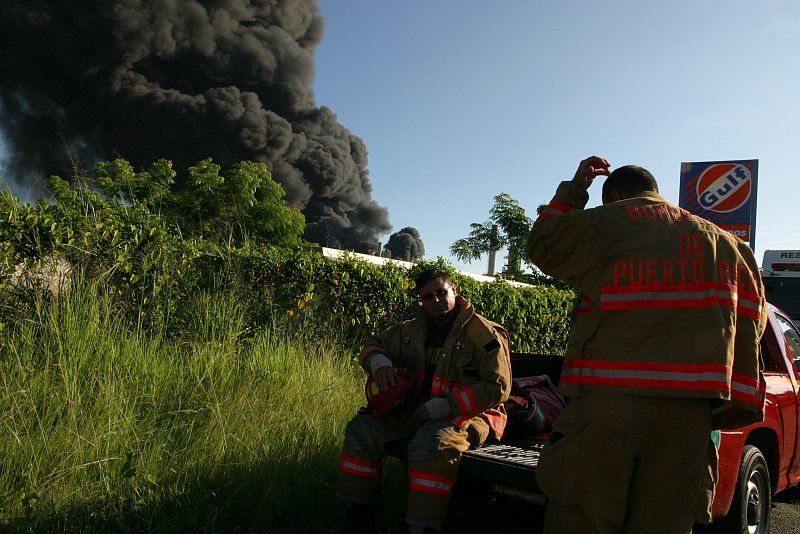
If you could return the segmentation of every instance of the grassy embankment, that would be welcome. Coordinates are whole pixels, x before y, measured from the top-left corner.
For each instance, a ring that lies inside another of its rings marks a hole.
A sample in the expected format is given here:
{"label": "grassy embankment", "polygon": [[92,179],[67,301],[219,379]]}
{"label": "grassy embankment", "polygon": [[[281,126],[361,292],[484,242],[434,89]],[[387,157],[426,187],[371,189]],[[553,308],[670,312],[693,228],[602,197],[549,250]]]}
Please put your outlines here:
{"label": "grassy embankment", "polygon": [[35,299],[16,326],[0,333],[0,530],[14,532],[290,532],[333,530],[342,512],[334,493],[336,465],[344,425],[362,403],[362,376],[347,351],[287,334],[276,325],[257,332],[243,333],[240,309],[233,299],[205,295],[196,300],[191,341],[170,339],[131,328],[115,312],[114,299],[99,289],[100,284],[86,284],[80,291],[67,291],[53,299]]}

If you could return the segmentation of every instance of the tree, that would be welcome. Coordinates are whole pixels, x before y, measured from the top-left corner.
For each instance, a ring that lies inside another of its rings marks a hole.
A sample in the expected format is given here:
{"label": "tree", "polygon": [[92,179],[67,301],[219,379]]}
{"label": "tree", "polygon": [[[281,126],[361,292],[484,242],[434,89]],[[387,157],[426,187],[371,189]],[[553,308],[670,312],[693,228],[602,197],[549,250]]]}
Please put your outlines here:
{"label": "tree", "polygon": [[136,208],[141,207],[154,214],[160,211],[163,202],[168,202],[170,193],[176,174],[169,160],[161,159],[152,164],[148,170],[142,170],[136,173],[130,163],[123,159],[118,158],[110,162],[98,162],[95,167],[95,179],[97,187],[111,202],[126,204]]}
{"label": "tree", "polygon": [[305,228],[305,219],[298,209],[288,207],[283,201],[285,193],[280,184],[272,179],[272,175],[265,164],[248,161],[238,163],[220,175],[221,168],[209,158],[189,167],[188,178],[181,189],[174,193],[165,215],[169,222],[178,227],[183,238],[200,238],[220,244],[242,246],[248,243],[255,245],[296,246],[302,243],[302,235]]}
{"label": "tree", "polygon": [[472,223],[469,236],[453,243],[450,248],[451,253],[459,260],[469,262],[479,259],[485,254],[500,251],[503,247],[508,247],[508,262],[504,271],[511,276],[521,274],[526,240],[532,222],[518,202],[504,192],[494,197],[494,204],[490,210],[489,220],[483,223]]}
{"label": "tree", "polygon": [[272,179],[271,174],[264,163],[241,161],[220,175],[221,167],[208,158],[188,168],[188,178],[179,191],[172,192],[175,174],[170,160],[159,160],[148,169],[135,173],[131,165],[123,159],[99,163],[96,168],[96,185],[105,196],[118,205],[141,209],[164,218],[167,225],[177,230],[184,239],[196,238],[223,245],[244,246],[247,242],[258,245],[293,246],[301,244],[306,221],[300,211],[285,205],[283,187]]}

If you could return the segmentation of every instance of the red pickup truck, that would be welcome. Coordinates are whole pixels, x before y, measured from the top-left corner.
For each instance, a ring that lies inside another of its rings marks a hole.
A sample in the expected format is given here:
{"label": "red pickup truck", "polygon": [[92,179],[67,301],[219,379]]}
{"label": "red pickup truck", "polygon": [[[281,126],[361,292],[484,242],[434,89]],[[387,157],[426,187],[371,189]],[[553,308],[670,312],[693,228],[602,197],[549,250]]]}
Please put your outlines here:
{"label": "red pickup truck", "polygon": [[[767,534],[772,495],[800,483],[800,409],[800,375],[797,366],[800,361],[800,334],[787,315],[770,304],[768,314],[768,325],[761,344],[765,367],[766,391],[765,421],[733,431],[716,432],[711,436],[719,443],[719,478],[713,509],[714,525],[722,525],[726,532]],[[489,484],[495,492],[542,503],[544,499],[535,481],[535,470],[546,436],[540,435],[491,443],[465,454],[462,461],[460,480]],[[546,374],[557,384],[563,359],[559,356],[514,353],[512,357],[513,376],[530,376]]]}

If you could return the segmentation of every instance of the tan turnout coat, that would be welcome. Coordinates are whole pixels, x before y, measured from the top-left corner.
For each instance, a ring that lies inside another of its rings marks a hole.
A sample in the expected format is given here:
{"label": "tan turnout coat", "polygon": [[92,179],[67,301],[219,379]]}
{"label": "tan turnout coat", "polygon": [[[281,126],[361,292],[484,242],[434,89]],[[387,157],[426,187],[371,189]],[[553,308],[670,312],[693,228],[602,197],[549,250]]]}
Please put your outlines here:
{"label": "tan turnout coat", "polygon": [[[457,301],[459,310],[452,328],[444,343],[442,357],[434,372],[431,397],[447,397],[452,413],[450,419],[455,426],[464,429],[472,417],[479,416],[488,423],[491,433],[497,440],[502,436],[507,420],[502,404],[508,397],[511,386],[511,378],[508,335],[504,328],[476,313],[471,303],[459,295]],[[429,319],[420,306],[416,311],[416,318],[401,323],[368,338],[359,358],[367,373],[366,359],[376,352],[386,354],[396,367],[406,367],[413,370],[425,371],[425,343]]]}
{"label": "tan turnout coat", "polygon": [[585,210],[589,194],[573,182],[561,182],[552,201],[539,216],[528,237],[527,249],[530,259],[545,273],[573,283],[582,293],[574,311],[574,323],[568,344],[560,385],[564,395],[575,396],[589,389],[646,395],[683,396],[715,399],[714,424],[716,428],[736,428],[762,419],[765,385],[761,370],[759,342],[767,321],[764,291],[756,261],[748,245],[712,223],[671,204],[654,192],[642,193],[632,198]]}

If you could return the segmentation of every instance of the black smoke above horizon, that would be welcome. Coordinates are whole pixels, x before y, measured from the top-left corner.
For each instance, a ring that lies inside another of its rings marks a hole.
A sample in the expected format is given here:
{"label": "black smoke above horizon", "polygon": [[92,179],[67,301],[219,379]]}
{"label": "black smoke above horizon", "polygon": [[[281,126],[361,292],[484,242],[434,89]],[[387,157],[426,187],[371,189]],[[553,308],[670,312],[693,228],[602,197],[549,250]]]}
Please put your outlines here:
{"label": "black smoke above horizon", "polygon": [[49,173],[70,174],[74,159],[83,168],[92,168],[96,161],[122,157],[141,168],[160,158],[171,159],[177,172],[209,156],[224,167],[245,159],[265,162],[286,191],[287,204],[302,209],[307,221],[306,238],[321,244],[367,252],[377,248],[377,235],[389,231],[388,211],[371,199],[372,187],[367,172],[367,152],[362,140],[343,127],[329,108],[316,106],[312,88],[315,46],[322,40],[324,22],[316,0],[116,0],[0,0],[0,18],[4,23],[0,38],[0,128],[7,142],[8,154],[3,174],[29,188]]}
{"label": "black smoke above horizon", "polygon": [[418,230],[412,227],[406,227],[392,234],[384,248],[389,251],[391,258],[409,261],[419,259],[423,257],[425,252],[423,241],[421,239]]}

